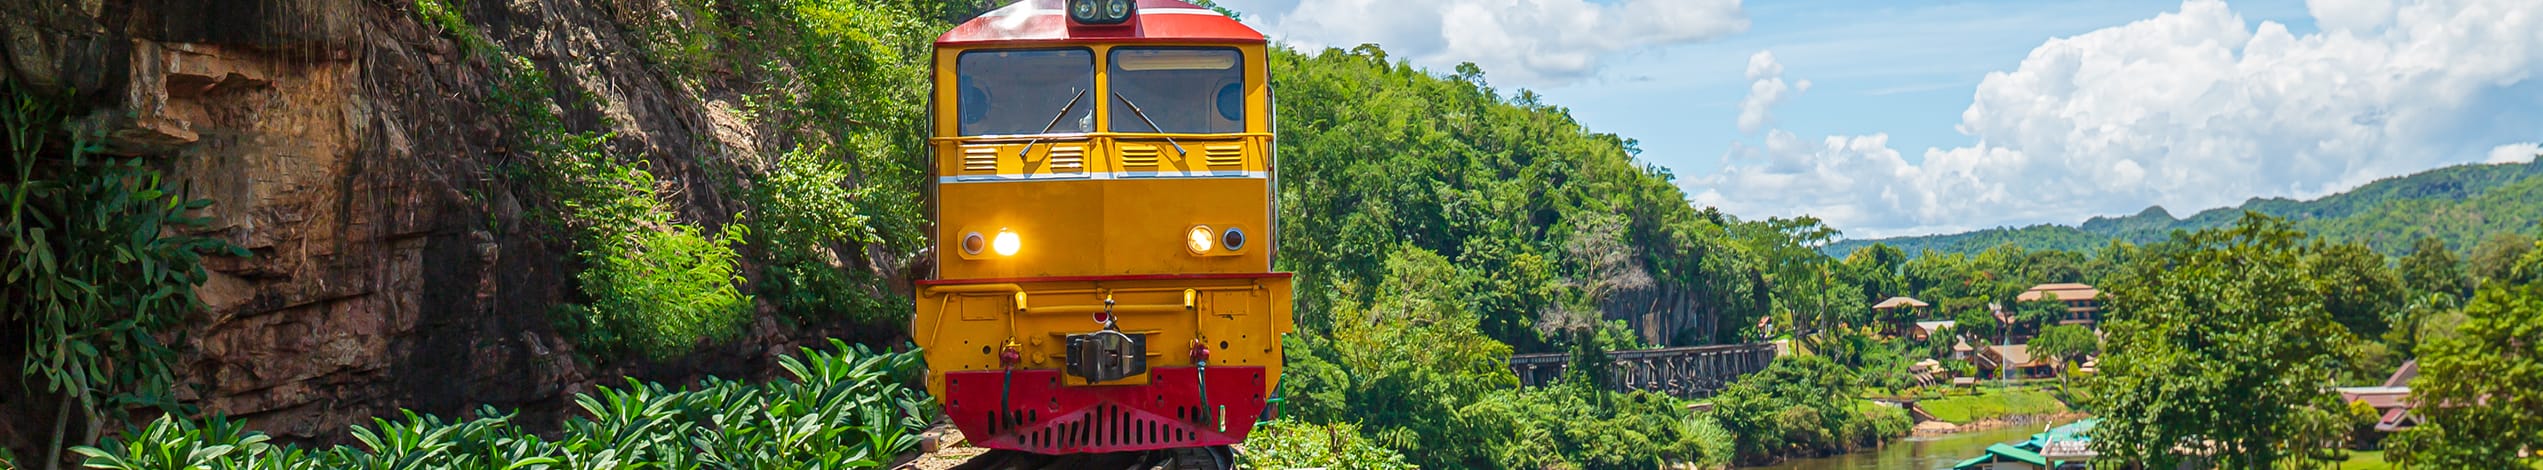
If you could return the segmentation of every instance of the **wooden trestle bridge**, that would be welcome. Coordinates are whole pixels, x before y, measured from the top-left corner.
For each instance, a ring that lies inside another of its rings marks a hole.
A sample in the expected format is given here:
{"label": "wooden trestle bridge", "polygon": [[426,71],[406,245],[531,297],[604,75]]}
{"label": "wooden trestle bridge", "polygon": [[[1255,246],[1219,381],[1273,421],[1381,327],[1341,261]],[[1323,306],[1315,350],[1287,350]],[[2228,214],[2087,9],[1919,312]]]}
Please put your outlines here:
{"label": "wooden trestle bridge", "polygon": [[[1748,343],[1742,344],[1699,346],[1608,352],[1610,383],[1619,391],[1641,390],[1662,393],[1681,398],[1705,398],[1713,395],[1741,376],[1765,369],[1778,353],[1780,347],[1773,343]],[[1570,362],[1569,352],[1512,355],[1508,364],[1525,386],[1542,386],[1560,380]]]}

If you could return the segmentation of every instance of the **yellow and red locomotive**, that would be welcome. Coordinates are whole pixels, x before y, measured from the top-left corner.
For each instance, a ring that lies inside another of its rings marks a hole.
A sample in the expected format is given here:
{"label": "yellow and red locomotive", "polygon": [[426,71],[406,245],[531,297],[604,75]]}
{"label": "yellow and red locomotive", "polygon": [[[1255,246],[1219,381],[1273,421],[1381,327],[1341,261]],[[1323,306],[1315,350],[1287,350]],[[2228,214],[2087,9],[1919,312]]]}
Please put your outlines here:
{"label": "yellow and red locomotive", "polygon": [[1273,103],[1263,34],[1210,10],[1174,0],[1024,0],[959,25],[934,42],[929,199],[936,239],[934,272],[917,282],[912,335],[925,351],[929,390],[975,446],[1047,454],[1087,453],[1220,446],[1242,442],[1281,377],[1281,336],[1292,329],[1290,275],[1274,271]]}

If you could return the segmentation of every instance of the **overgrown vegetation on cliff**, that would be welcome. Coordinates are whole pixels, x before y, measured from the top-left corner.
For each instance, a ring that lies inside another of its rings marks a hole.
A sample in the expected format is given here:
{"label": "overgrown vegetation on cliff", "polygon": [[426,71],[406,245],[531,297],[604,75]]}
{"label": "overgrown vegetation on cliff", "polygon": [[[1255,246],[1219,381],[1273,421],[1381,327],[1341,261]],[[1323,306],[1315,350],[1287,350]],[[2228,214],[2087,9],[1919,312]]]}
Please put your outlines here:
{"label": "overgrown vegetation on cliff", "polygon": [[198,421],[164,417],[94,447],[78,447],[86,468],[128,470],[185,469],[459,469],[712,468],[872,468],[885,466],[917,445],[917,435],[934,417],[934,408],[919,391],[901,385],[919,368],[918,352],[876,352],[834,341],[835,353],[810,350],[780,359],[789,376],[758,385],[711,379],[692,389],[674,390],[659,384],[635,383],[576,396],[574,402],[588,417],[571,418],[555,438],[543,438],[512,422],[513,415],[487,408],[471,419],[451,420],[411,413],[348,431],[359,444],[309,450],[270,443],[264,435],[219,417]]}
{"label": "overgrown vegetation on cliff", "polygon": [[[925,69],[929,40],[956,19],[980,10],[969,2],[866,0],[671,1],[614,3],[604,9],[645,43],[649,68],[684,94],[732,96],[743,124],[768,132],[753,153],[727,148],[731,155],[653,155],[625,153],[605,129],[574,129],[557,117],[558,110],[590,107],[588,92],[549,81],[542,70],[506,51],[502,42],[483,37],[465,15],[467,5],[449,0],[416,0],[415,12],[503,77],[492,94],[512,133],[518,156],[506,175],[542,189],[546,199],[533,202],[556,210],[550,224],[565,231],[580,261],[578,300],[557,310],[559,328],[596,357],[640,356],[664,360],[734,336],[762,309],[792,323],[851,323],[867,329],[894,330],[906,321],[909,300],[886,285],[923,245],[918,187],[923,173]],[[740,196],[741,208],[727,219],[679,206],[652,168],[683,159],[695,162],[714,186]]]}

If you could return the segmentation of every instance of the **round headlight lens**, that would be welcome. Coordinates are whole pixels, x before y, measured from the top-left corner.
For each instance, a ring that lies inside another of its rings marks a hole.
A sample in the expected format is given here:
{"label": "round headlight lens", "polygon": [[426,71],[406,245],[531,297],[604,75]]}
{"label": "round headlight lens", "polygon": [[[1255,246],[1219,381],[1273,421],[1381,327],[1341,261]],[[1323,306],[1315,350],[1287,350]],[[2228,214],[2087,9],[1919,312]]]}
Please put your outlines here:
{"label": "round headlight lens", "polygon": [[1214,239],[1217,233],[1206,225],[1192,227],[1187,234],[1187,249],[1196,254],[1205,254],[1210,251],[1215,244]]}
{"label": "round headlight lens", "polygon": [[974,255],[978,255],[985,249],[988,243],[985,237],[981,233],[974,231],[966,234],[961,241],[961,248],[965,254]]}
{"label": "round headlight lens", "polygon": [[1247,241],[1246,236],[1240,229],[1234,228],[1228,228],[1221,237],[1221,243],[1227,250],[1232,251],[1241,250]]}
{"label": "round headlight lens", "polygon": [[1116,22],[1127,19],[1130,12],[1131,4],[1131,0],[1107,0],[1105,20]]}
{"label": "round headlight lens", "polygon": [[993,248],[1000,256],[1011,256],[1017,253],[1020,248],[1020,241],[1018,236],[1012,231],[1005,229],[1001,229],[992,242]]}
{"label": "round headlight lens", "polygon": [[1096,7],[1095,0],[1079,0],[1070,2],[1070,13],[1073,18],[1081,22],[1090,22],[1095,20]]}

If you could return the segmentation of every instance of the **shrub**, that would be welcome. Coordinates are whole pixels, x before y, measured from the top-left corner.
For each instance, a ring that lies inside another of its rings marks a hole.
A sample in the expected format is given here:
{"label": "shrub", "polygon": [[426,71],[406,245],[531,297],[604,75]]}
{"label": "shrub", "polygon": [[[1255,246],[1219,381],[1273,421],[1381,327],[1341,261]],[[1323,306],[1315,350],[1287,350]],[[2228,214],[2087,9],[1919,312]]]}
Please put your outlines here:
{"label": "shrub", "polygon": [[852,249],[843,253],[838,245],[860,246],[880,241],[867,216],[859,212],[861,203],[871,197],[872,189],[849,186],[850,171],[828,147],[803,147],[785,153],[774,168],[759,180],[751,192],[756,243],[765,255],[765,273],[757,291],[790,318],[801,320],[849,320],[862,324],[900,328],[905,317],[891,314],[910,310],[905,298],[869,288],[880,281],[869,271],[850,268],[847,257],[860,254]]}
{"label": "shrub", "polygon": [[548,163],[554,171],[549,182],[561,187],[556,193],[567,211],[584,268],[576,277],[589,304],[564,308],[572,314],[560,319],[578,343],[605,355],[630,352],[657,359],[685,355],[701,339],[721,341],[738,334],[751,318],[750,299],[737,288],[735,245],[748,230],[740,224],[728,224],[721,233],[711,236],[694,227],[672,221],[672,214],[659,195],[659,184],[648,171],[612,160],[601,144],[608,137],[582,134],[564,137]]}
{"label": "shrub", "polygon": [[251,469],[406,468],[460,469],[583,468],[874,468],[917,446],[915,434],[935,418],[924,396],[904,386],[897,374],[917,366],[918,352],[880,353],[834,341],[837,352],[812,351],[780,359],[791,376],[755,386],[711,378],[695,390],[672,391],[658,384],[636,383],[575,396],[584,416],[569,420],[556,440],[545,440],[512,421],[513,416],[484,407],[474,419],[452,422],[411,412],[350,431],[357,445],[309,451],[268,443],[267,437],[215,416],[200,422],[164,417],[93,447],[73,449],[87,458],[83,466],[100,469]]}
{"label": "shrub", "polygon": [[1362,436],[1358,425],[1351,423],[1313,424],[1284,419],[1258,425],[1246,441],[1247,452],[1241,456],[1240,466],[1246,468],[1327,468],[1339,470],[1387,470],[1416,468],[1404,462],[1403,456]]}

